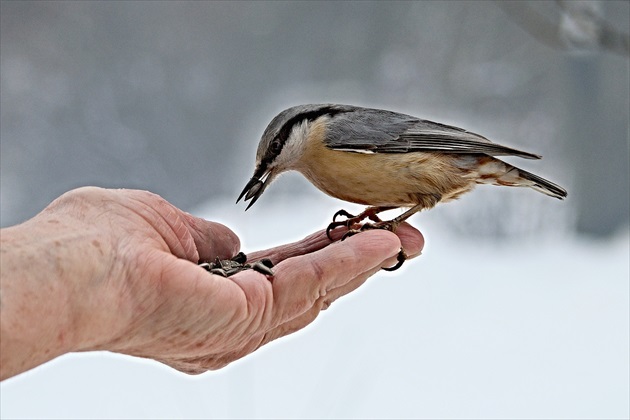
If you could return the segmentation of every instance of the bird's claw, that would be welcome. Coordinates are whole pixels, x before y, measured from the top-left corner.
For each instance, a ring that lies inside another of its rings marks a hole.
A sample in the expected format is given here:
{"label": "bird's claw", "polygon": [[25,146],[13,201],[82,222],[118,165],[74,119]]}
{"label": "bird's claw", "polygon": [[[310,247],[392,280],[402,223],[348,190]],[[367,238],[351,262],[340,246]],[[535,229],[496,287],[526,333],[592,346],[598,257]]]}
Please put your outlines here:
{"label": "bird's claw", "polygon": [[400,268],[406,260],[407,256],[403,248],[401,248],[397,256],[397,262],[394,266],[390,267],[382,267],[382,270],[387,271],[394,271]]}
{"label": "bird's claw", "polygon": [[[350,213],[343,209],[342,209],[333,214],[333,220],[328,226],[326,230],[326,234],[329,240],[333,241],[330,232],[338,227],[344,226],[348,228],[357,222],[363,219],[362,215],[357,216]],[[347,218],[342,221],[335,221],[339,216],[343,216]],[[352,236],[352,234],[349,235],[350,231],[343,235],[342,240],[349,236]]]}
{"label": "bird's claw", "polygon": [[347,220],[350,219],[354,219],[358,216],[354,215],[350,214],[350,213],[343,209],[342,209],[338,211],[333,215],[333,223],[336,222],[336,218],[340,216],[343,216],[347,218]]}
{"label": "bird's claw", "polygon": [[346,224],[342,222],[335,222],[333,221],[327,226],[326,231],[326,235],[330,241],[334,241],[333,240],[330,234],[331,231],[338,227],[343,226]]}

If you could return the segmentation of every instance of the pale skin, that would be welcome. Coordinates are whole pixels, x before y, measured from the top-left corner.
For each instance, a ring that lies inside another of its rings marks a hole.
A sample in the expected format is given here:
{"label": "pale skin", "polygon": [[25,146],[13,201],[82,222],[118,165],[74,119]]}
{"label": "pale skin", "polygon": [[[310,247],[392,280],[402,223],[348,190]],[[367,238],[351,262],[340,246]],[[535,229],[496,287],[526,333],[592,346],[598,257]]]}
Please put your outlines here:
{"label": "pale skin", "polygon": [[[382,230],[369,231],[332,243],[321,230],[300,241],[264,251],[248,253],[249,262],[268,257],[276,264],[273,279],[250,269],[227,278],[211,274],[196,265],[199,260],[229,259],[241,250],[238,238],[228,227],[186,214],[155,194],[133,190],[113,190],[88,187],[67,192],[33,218],[17,226],[2,229],[0,237],[0,378],[4,380],[69,352],[105,350],[154,359],[183,372],[196,374],[220,368],[252,352],[269,342],[305,327],[336,299],[356,289],[381,268],[394,265],[401,245],[409,257],[418,256],[424,244],[422,234],[407,224],[401,224],[395,234]],[[333,239],[341,238],[345,229],[335,229]]]}

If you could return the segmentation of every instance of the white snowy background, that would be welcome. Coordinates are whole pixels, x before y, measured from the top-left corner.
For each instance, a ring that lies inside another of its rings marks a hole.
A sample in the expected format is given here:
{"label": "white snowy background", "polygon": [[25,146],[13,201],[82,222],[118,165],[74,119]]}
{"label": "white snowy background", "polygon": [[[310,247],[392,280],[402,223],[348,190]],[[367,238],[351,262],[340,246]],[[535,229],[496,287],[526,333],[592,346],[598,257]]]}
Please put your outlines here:
{"label": "white snowy background", "polygon": [[[542,235],[516,241],[461,239],[441,227],[431,212],[415,216],[411,222],[425,234],[426,246],[422,256],[406,263],[399,273],[378,273],[356,292],[337,301],[306,329],[277,341],[222,370],[195,377],[180,374],[156,362],[108,353],[70,354],[1,384],[1,418],[513,418],[620,419],[628,417],[629,373],[629,252],[627,231],[610,241],[590,241],[570,236]],[[287,200],[276,203],[265,196],[244,215],[232,202],[212,203],[198,213],[233,227],[244,239],[244,250],[256,250],[305,237],[313,225],[322,226],[342,202],[314,196],[294,202],[301,214],[288,218]],[[449,212],[449,206],[433,210]]]}
{"label": "white snowy background", "polygon": [[227,224],[241,237],[245,252],[292,242],[326,226],[336,209],[361,209],[325,196],[296,174],[284,176],[248,211],[233,202],[253,171],[255,147],[266,124],[279,110],[298,103],[335,102],[390,109],[464,127],[501,143],[544,155],[543,161],[510,160],[566,187],[570,197],[562,202],[528,190],[483,186],[460,200],[410,218],[427,239],[423,254],[394,273],[378,273],[356,292],[337,301],[310,326],[216,372],[190,377],[152,361],[103,352],[67,355],[0,383],[0,418],[369,418],[626,419],[630,418],[629,255],[629,61],[622,51],[630,25],[630,2],[532,2],[57,2],[0,2],[0,224],[7,227],[29,218],[60,194],[80,185],[149,189],[186,211]]}

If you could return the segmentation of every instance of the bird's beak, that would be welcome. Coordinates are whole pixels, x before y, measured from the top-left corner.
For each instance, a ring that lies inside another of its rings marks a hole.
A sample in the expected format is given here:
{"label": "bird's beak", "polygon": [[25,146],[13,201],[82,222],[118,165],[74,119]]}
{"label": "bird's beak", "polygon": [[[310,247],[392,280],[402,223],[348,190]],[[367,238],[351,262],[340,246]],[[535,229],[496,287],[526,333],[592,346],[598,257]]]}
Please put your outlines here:
{"label": "bird's beak", "polygon": [[257,168],[253,176],[246,185],[242,192],[240,194],[236,202],[238,203],[244,196],[246,201],[251,200],[245,210],[249,209],[258,199],[262,194],[274,176],[273,177],[272,171],[261,166]]}

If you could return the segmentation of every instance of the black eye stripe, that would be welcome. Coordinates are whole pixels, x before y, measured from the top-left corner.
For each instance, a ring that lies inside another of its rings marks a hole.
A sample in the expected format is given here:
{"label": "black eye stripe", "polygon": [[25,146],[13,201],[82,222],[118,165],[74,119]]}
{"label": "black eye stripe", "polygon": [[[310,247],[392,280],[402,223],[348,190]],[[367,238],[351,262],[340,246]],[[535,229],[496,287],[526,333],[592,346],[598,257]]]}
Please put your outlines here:
{"label": "black eye stripe", "polygon": [[270,163],[274,158],[280,154],[294,126],[301,123],[306,120],[309,121],[313,121],[324,115],[328,115],[332,116],[336,114],[350,111],[341,110],[330,107],[323,107],[317,110],[301,113],[291,118],[283,125],[278,134],[272,142],[265,160]]}

